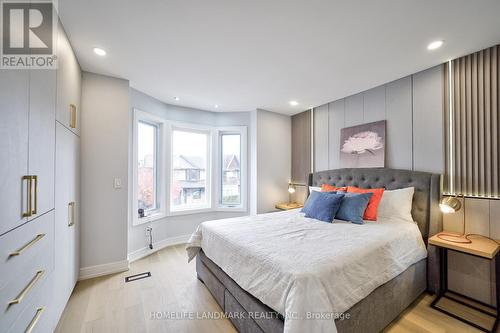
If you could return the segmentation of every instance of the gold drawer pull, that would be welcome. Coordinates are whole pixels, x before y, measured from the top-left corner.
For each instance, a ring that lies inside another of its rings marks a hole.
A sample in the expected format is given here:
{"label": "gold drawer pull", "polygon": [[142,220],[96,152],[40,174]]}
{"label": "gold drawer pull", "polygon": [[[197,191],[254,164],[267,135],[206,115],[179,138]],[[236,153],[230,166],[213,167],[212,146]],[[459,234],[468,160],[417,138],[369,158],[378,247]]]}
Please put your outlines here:
{"label": "gold drawer pull", "polygon": [[41,316],[45,309],[45,307],[41,307],[37,308],[35,315],[29,324],[25,331],[25,333],[31,333],[37,324],[40,319]]}
{"label": "gold drawer pull", "polygon": [[36,237],[26,244],[20,248],[16,251],[11,252],[8,257],[17,256],[21,254],[27,249],[29,248],[44,237],[47,234],[38,234]]}
{"label": "gold drawer pull", "polygon": [[75,223],[75,202],[70,202],[68,205],[69,210],[68,212],[69,216],[68,221],[69,219],[68,226],[73,226]]}
{"label": "gold drawer pull", "polygon": [[37,214],[38,198],[38,178],[36,175],[32,175],[34,176],[31,176],[33,181],[34,181],[34,202],[32,212],[31,210],[32,215],[36,215]]}
{"label": "gold drawer pull", "polygon": [[77,109],[75,105],[74,104],[70,104],[70,125],[69,123],[70,128],[76,128],[77,114]]}
{"label": "gold drawer pull", "polygon": [[39,270],[28,284],[21,292],[16,298],[8,303],[9,306],[21,303],[21,302],[28,293],[41,278],[44,274],[45,270]]}
{"label": "gold drawer pull", "polygon": [[[22,177],[23,181],[27,180],[27,202],[28,208],[27,212],[22,212],[22,217],[30,217],[37,214],[38,198],[38,177],[35,175],[26,175]],[[34,184],[34,189],[33,187]]]}
{"label": "gold drawer pull", "polygon": [[32,216],[33,211],[32,206],[32,181],[33,179],[31,175],[25,175],[27,176],[23,176],[22,179],[24,182],[26,179],[27,183],[27,190],[26,188],[27,194],[27,202],[28,208],[27,212],[22,212],[22,217],[28,217]]}

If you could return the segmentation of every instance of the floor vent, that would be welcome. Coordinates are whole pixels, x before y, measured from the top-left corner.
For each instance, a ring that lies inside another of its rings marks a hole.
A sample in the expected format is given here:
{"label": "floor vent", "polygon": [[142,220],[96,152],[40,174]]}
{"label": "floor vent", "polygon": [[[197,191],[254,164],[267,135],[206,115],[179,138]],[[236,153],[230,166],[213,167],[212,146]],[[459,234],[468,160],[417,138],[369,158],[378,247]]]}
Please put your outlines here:
{"label": "floor vent", "polygon": [[145,278],[151,277],[151,273],[149,272],[146,272],[142,273],[125,277],[125,282],[130,282],[138,280]]}

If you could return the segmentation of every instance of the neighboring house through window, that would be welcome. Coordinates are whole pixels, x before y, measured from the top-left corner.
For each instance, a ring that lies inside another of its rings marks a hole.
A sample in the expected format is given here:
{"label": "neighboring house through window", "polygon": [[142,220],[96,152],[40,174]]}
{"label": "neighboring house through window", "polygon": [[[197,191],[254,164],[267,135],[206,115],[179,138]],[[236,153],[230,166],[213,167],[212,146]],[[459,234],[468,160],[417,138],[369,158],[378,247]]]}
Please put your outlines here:
{"label": "neighboring house through window", "polygon": [[187,125],[181,127],[173,125],[171,133],[171,147],[172,169],[170,211],[182,211],[200,209],[206,209],[211,207],[210,184],[210,174],[211,134],[210,129],[198,128]]}

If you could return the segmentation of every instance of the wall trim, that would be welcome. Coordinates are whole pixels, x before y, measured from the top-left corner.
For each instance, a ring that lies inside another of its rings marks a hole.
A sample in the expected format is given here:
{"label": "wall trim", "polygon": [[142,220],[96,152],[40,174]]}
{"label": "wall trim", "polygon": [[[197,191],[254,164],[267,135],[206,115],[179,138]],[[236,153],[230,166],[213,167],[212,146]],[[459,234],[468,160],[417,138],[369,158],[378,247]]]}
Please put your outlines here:
{"label": "wall trim", "polygon": [[79,279],[77,280],[83,280],[101,276],[127,271],[129,268],[129,260],[123,260],[121,261],[113,262],[104,264],[86,267],[80,268]]}
{"label": "wall trim", "polygon": [[147,256],[167,247],[187,243],[191,235],[190,234],[186,235],[182,235],[174,237],[167,238],[153,243],[153,249],[149,249],[149,247],[144,247],[128,254],[128,261],[131,263]]}

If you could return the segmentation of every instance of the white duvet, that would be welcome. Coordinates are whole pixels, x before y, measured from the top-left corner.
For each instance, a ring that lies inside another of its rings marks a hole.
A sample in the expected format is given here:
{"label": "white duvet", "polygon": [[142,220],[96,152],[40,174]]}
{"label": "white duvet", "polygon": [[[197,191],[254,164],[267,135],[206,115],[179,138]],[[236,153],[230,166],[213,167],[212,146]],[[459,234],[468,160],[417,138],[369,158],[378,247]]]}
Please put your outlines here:
{"label": "white duvet", "polygon": [[193,259],[200,249],[245,290],[276,311],[285,316],[284,333],[318,332],[336,332],[334,317],[344,312],[371,293],[375,289],[398,275],[410,266],[426,257],[427,253],[420,231],[414,222],[397,219],[384,219],[359,225],[336,220],[331,224],[307,218],[297,210],[204,222],[194,232],[187,245],[189,260]]}

